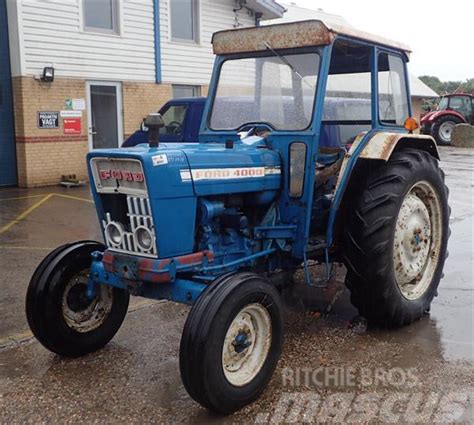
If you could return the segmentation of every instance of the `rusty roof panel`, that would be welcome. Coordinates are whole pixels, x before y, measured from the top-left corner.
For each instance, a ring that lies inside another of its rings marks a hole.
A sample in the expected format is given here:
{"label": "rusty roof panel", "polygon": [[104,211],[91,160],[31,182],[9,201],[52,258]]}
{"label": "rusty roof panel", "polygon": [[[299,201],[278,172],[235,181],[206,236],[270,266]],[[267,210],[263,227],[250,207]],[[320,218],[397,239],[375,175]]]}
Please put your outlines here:
{"label": "rusty roof panel", "polygon": [[212,40],[214,53],[219,54],[239,53],[266,50],[265,43],[268,43],[273,49],[282,49],[323,45],[331,44],[334,36],[321,21],[304,21],[300,22],[247,28],[235,30],[225,30],[214,33]]}
{"label": "rusty roof panel", "polygon": [[264,42],[268,43],[273,49],[281,49],[314,46],[326,45],[331,43],[338,34],[343,35],[362,40],[394,48],[398,50],[404,50],[407,54],[411,51],[409,47],[398,42],[364,32],[350,26],[346,26],[331,24],[326,24],[320,20],[309,20],[303,21],[231,30],[225,30],[214,33],[212,40],[214,53],[219,54],[241,53],[266,50]]}

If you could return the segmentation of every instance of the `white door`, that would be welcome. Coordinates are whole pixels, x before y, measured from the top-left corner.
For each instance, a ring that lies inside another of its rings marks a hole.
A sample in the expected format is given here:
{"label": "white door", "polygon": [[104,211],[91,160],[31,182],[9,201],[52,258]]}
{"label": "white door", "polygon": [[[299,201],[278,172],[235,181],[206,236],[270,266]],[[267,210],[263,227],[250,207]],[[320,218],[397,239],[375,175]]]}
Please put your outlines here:
{"label": "white door", "polygon": [[88,115],[88,131],[89,149],[103,149],[120,147],[123,141],[122,93],[122,84],[118,82],[90,81],[86,83]]}

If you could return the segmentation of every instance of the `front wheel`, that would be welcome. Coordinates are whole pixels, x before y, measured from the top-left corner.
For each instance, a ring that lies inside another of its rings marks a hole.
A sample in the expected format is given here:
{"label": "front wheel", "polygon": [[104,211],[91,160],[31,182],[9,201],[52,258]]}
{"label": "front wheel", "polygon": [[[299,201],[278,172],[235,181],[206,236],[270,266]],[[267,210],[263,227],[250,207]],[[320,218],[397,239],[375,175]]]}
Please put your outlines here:
{"label": "front wheel", "polygon": [[215,280],[204,292],[193,307],[187,319],[183,332],[180,349],[180,367],[183,383],[191,397],[203,406],[218,413],[229,414],[243,407],[258,398],[270,380],[279,358],[283,340],[282,309],[279,295],[275,288],[266,280],[252,273],[237,273],[225,275]]}
{"label": "front wheel", "polygon": [[109,342],[121,326],[127,311],[129,300],[129,295],[127,291],[109,286],[99,285],[94,299],[88,299],[86,292],[92,252],[97,251],[102,251],[106,248],[97,242],[85,241],[66,245],[58,248],[45,258],[38,267],[33,275],[28,288],[26,302],[26,313],[29,325],[33,333],[40,343],[54,353],[69,357],[77,357],[97,350]]}
{"label": "front wheel", "polygon": [[359,191],[355,192],[350,203],[348,220],[345,230],[345,250],[344,261],[347,268],[346,283],[351,292],[351,300],[361,315],[376,323],[387,326],[401,326],[409,324],[418,319],[428,310],[439,285],[446,256],[449,233],[449,208],[447,200],[448,191],[444,183],[444,174],[438,166],[437,160],[425,152],[411,149],[394,152],[388,163],[370,169]]}

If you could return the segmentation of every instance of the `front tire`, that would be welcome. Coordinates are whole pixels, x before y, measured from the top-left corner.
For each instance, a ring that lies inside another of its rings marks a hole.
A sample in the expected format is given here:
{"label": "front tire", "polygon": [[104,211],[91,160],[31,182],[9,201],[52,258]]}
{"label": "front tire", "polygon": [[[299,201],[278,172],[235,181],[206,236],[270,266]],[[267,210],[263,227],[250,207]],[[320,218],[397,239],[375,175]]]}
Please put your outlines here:
{"label": "front tire", "polygon": [[256,400],[266,387],[276,367],[281,351],[283,336],[282,311],[280,296],[274,287],[266,280],[252,273],[237,273],[225,275],[215,280],[204,292],[193,307],[187,319],[183,332],[180,349],[180,370],[184,385],[191,397],[203,406],[218,413],[229,414]]}
{"label": "front tire", "polygon": [[449,231],[449,207],[447,201],[448,191],[444,183],[444,174],[438,166],[438,161],[426,152],[413,149],[406,149],[394,153],[389,162],[370,169],[360,183],[361,190],[355,193],[350,203],[348,220],[345,230],[345,247],[344,262],[347,268],[346,283],[351,292],[351,302],[359,309],[359,314],[380,325],[392,327],[407,325],[418,319],[428,310],[439,285],[446,256]]}
{"label": "front tire", "polygon": [[104,285],[98,285],[96,296],[92,301],[86,295],[88,277],[91,261],[91,254],[95,251],[102,251],[106,248],[100,243],[89,241],[83,241],[59,247],[47,256],[36,269],[29,284],[26,301],[26,315],[31,330],[40,343],[54,353],[68,357],[77,357],[100,349],[110,341],[121,326],[127,311],[129,300],[128,291]]}

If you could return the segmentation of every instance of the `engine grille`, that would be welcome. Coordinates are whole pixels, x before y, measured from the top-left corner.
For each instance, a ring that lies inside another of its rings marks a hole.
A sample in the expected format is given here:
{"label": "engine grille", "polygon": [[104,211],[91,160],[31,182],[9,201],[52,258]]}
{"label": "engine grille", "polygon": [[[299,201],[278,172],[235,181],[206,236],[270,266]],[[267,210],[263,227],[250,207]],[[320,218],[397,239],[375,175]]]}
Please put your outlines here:
{"label": "engine grille", "polygon": [[[119,252],[130,254],[137,254],[143,256],[156,258],[157,254],[155,230],[150,205],[149,199],[141,197],[126,196],[128,223],[123,223],[113,220],[111,213],[105,212],[105,220],[102,221],[106,243],[109,249]],[[138,233],[142,233],[148,231],[151,241],[149,249],[140,244]],[[111,237],[111,230],[117,234],[121,234],[120,240]]]}

